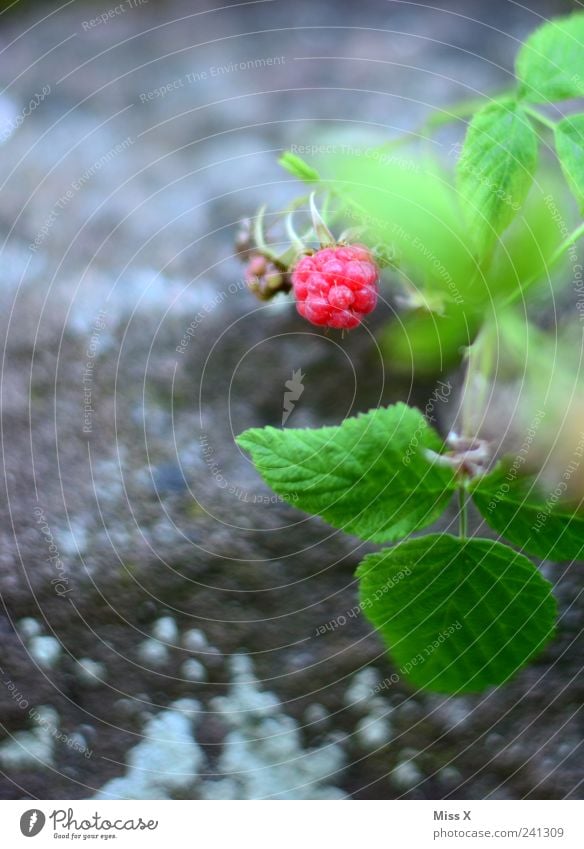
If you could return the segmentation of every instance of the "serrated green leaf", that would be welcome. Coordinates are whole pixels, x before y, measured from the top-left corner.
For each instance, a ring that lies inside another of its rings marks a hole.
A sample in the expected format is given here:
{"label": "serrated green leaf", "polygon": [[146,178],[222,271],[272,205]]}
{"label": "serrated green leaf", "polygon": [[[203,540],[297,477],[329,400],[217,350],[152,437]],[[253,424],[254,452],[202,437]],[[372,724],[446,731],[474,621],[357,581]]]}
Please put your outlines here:
{"label": "serrated green leaf", "polygon": [[320,515],[333,526],[368,540],[379,542],[398,539],[435,521],[444,510],[455,487],[454,475],[450,470],[428,460],[424,454],[424,448],[440,452],[441,441],[419,411],[403,403],[346,419],[339,427],[279,430],[272,427],[248,430],[237,438],[238,444],[250,453],[256,467],[267,484],[290,503],[310,513]]}
{"label": "serrated green leaf", "polygon": [[462,200],[468,225],[480,255],[487,255],[498,237],[511,222],[521,207],[531,186],[536,165],[538,141],[536,133],[521,106],[511,99],[492,103],[478,112],[470,123],[457,167],[457,184]]}
{"label": "serrated green leaf", "polygon": [[501,684],[513,675],[546,644],[553,632],[556,608],[550,585],[526,557],[499,543],[484,539],[463,539],[445,535],[431,535],[402,543],[395,547],[367,556],[358,568],[362,609],[374,626],[379,629],[401,674],[410,679],[415,686],[435,691],[455,694],[480,691],[487,687]]}
{"label": "serrated green leaf", "polygon": [[[555,140],[557,153],[563,172],[577,199],[581,208],[584,208],[584,114],[579,114],[563,119],[555,128]],[[584,48],[583,50],[583,62],[584,60]]]}
{"label": "serrated green leaf", "polygon": [[569,16],[550,21],[536,30],[525,42],[518,54],[516,62],[516,74],[520,84],[520,95],[531,101],[543,103],[559,100],[576,98],[584,96],[584,14],[576,13]]}
{"label": "serrated green leaf", "polygon": [[578,559],[584,557],[584,514],[576,510],[576,506],[562,501],[555,497],[551,499],[541,492],[536,480],[532,476],[519,478],[508,463],[496,469],[490,474],[477,480],[471,491],[473,499],[481,514],[491,527],[526,553],[545,559],[561,561]]}
{"label": "serrated green leaf", "polygon": [[278,160],[279,164],[296,178],[304,182],[309,183],[319,182],[320,177],[317,171],[297,155],[290,152],[285,152]]}

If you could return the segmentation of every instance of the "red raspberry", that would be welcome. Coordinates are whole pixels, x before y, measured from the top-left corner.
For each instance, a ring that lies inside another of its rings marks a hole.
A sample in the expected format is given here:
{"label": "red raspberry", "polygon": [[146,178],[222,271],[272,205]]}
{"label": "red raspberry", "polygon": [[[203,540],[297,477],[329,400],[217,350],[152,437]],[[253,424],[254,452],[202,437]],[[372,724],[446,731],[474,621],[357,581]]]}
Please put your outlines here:
{"label": "red raspberry", "polygon": [[302,256],[292,272],[292,282],[299,314],[315,325],[346,329],[353,329],[359,325],[363,317],[375,308],[377,301],[377,286],[379,271],[368,249],[362,245],[355,245],[324,248],[311,255]]}

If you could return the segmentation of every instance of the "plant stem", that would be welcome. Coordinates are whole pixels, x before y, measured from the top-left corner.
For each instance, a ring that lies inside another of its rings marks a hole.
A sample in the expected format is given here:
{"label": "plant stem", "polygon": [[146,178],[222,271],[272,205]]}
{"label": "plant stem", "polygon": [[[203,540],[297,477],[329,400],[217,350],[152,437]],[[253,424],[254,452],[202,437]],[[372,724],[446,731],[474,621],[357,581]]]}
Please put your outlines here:
{"label": "plant stem", "polygon": [[555,130],[557,123],[543,114],[529,106],[523,105],[523,110],[532,117],[532,118],[548,128],[552,130]]}
{"label": "plant stem", "polygon": [[459,536],[463,539],[467,537],[468,524],[467,511],[467,492],[463,484],[459,488]]}
{"label": "plant stem", "polygon": [[486,411],[488,399],[488,394],[493,390],[489,386],[489,382],[492,378],[493,370],[496,361],[498,340],[497,335],[497,328],[492,321],[485,320],[483,326],[476,336],[473,342],[466,350],[466,371],[463,392],[463,402],[461,408],[461,432],[464,437],[473,438],[476,434],[476,423],[482,419]]}

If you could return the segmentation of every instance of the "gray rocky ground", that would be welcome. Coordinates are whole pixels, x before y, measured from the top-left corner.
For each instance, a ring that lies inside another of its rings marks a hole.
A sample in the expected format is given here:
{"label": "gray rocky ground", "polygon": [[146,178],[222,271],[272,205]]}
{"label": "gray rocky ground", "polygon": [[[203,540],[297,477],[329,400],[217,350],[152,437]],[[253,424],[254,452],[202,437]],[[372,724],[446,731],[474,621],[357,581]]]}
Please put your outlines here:
{"label": "gray rocky ground", "polygon": [[[2,17],[1,182],[0,324],[2,328],[1,431],[4,484],[0,508],[0,719],[0,792],[4,798],[87,798],[152,756],[163,771],[165,742],[157,754],[134,748],[162,729],[172,759],[177,736],[195,735],[183,768],[194,777],[135,791],[179,797],[300,795],[307,782],[315,795],[367,798],[582,798],[581,582],[577,565],[544,568],[556,585],[562,613],[558,637],[545,654],[508,686],[480,697],[451,699],[419,694],[399,680],[373,699],[371,690],[394,671],[364,619],[355,617],[317,637],[318,628],[343,616],[357,603],[353,573],[365,546],[280,503],[264,503],[269,494],[232,440],[246,426],[280,423],[285,382],[298,367],[306,374],[305,391],[289,424],[334,423],[348,413],[403,398],[423,406],[435,384],[394,374],[365,329],[342,339],[310,329],[287,303],[260,304],[240,286],[241,268],[232,250],[235,222],[267,201],[276,210],[297,191],[275,164],[276,153],[292,144],[382,139],[418,125],[432,107],[506,85],[517,43],[543,16],[571,8],[570,3],[447,3],[449,12],[397,2],[243,3],[212,11],[212,4],[149,1],[92,24],[109,6],[72,3],[59,12],[41,3]],[[271,736],[288,741],[279,751],[249,743]],[[276,763],[309,761],[299,766],[270,779]],[[391,317],[386,305],[368,327],[375,330]],[[269,779],[250,783],[240,776],[257,770]],[[183,353],[176,352],[189,326],[194,328]],[[237,688],[246,675],[256,696]],[[180,719],[195,716],[194,732]]]}

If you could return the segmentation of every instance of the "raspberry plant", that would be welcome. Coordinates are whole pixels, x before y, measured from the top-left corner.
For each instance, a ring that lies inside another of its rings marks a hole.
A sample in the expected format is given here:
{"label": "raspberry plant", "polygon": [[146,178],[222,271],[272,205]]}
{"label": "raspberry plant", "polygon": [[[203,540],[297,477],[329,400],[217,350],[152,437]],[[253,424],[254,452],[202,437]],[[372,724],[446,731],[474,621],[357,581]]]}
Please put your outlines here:
{"label": "raspberry plant", "polygon": [[[574,560],[584,549],[584,487],[581,382],[578,369],[583,339],[563,328],[545,334],[529,317],[561,283],[567,258],[575,275],[579,266],[575,245],[584,231],[581,220],[568,227],[567,190],[547,163],[551,149],[581,210],[584,203],[584,113],[561,105],[584,97],[584,13],[542,25],[523,45],[516,60],[516,88],[480,107],[466,104],[432,116],[422,130],[431,133],[449,121],[470,118],[453,184],[445,168],[423,156],[404,160],[395,155],[409,143],[407,138],[374,149],[370,156],[327,155],[323,173],[290,152],[282,157],[282,164],[313,191],[292,205],[286,224],[290,245],[278,255],[263,232],[264,209],[257,217],[254,237],[242,246],[252,266],[271,274],[272,286],[255,284],[263,298],[292,288],[300,315],[317,325],[355,330],[376,305],[379,267],[389,268],[403,314],[407,346],[391,324],[379,339],[392,363],[405,359],[414,367],[464,365],[464,389],[454,426],[444,440],[419,410],[402,403],[345,419],[338,426],[315,429],[250,429],[237,438],[269,486],[296,506],[367,542],[394,544],[366,557],[357,570],[362,611],[379,631],[395,662],[417,687],[453,694],[478,691],[505,682],[546,645],[555,630],[556,607],[551,586],[531,559]],[[458,499],[459,532],[413,536],[441,518],[454,498]],[[500,539],[482,538],[468,533],[467,512],[469,501]],[[312,223],[301,238],[293,228],[291,215],[310,202]],[[328,225],[342,219],[356,225],[334,240]],[[316,211],[315,195],[323,200],[322,215]]]}

